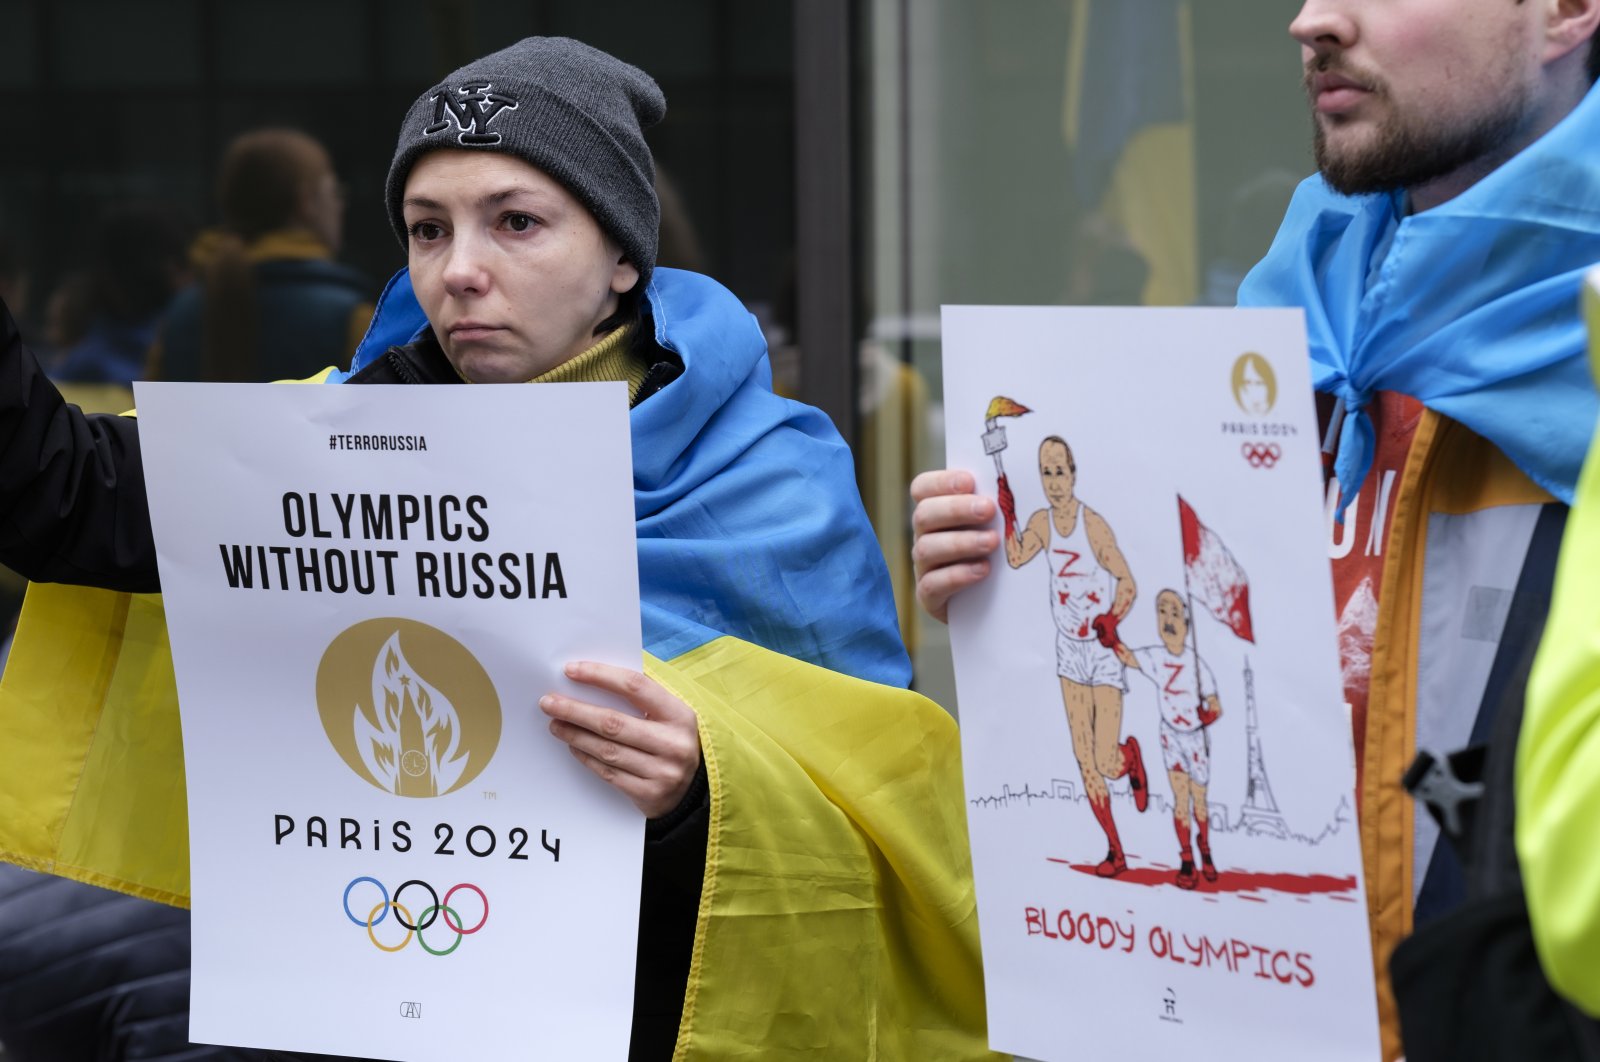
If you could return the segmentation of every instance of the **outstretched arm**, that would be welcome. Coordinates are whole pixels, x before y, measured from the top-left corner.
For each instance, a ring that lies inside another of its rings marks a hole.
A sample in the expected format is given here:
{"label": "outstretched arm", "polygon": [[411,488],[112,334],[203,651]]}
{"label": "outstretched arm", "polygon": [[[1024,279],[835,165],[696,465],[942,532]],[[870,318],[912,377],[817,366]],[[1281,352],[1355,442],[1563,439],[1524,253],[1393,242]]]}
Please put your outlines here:
{"label": "outstretched arm", "polygon": [[32,580],[80,584],[136,592],[154,592],[160,587],[135,418],[86,414],[64,401],[24,342],[8,308],[0,302],[0,515],[0,561]]}

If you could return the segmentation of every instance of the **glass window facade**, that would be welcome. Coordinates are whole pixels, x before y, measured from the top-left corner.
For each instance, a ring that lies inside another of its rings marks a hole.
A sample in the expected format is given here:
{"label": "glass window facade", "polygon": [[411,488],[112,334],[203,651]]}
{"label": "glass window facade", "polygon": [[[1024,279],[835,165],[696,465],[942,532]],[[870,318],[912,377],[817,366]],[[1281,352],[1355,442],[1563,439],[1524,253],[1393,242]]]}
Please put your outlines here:
{"label": "glass window facade", "polygon": [[[1300,85],[1299,47],[1285,33],[1298,4],[1247,0],[872,0],[862,12],[863,134],[859,159],[868,234],[861,271],[866,302],[860,395],[862,484],[904,599],[911,592],[907,483],[916,470],[944,464],[938,315],[941,304],[1230,304],[1242,273],[1266,249],[1296,182],[1311,170],[1309,117]],[[945,705],[955,704],[945,629],[903,606],[902,620],[917,663],[918,686]]]}
{"label": "glass window facade", "polygon": [[343,257],[379,284],[404,262],[382,207],[382,189],[399,121],[414,97],[436,79],[473,58],[532,34],[574,36],[646,68],[660,82],[669,102],[669,119],[649,136],[668,188],[662,263],[704,270],[720,279],[767,319],[793,303],[794,200],[792,10],[789,0],[673,0],[494,2],[487,0],[0,0],[0,101],[13,130],[0,158],[0,250],[28,264],[32,318],[40,317],[48,294],[81,263],[105,214],[131,202],[170,205],[195,226],[215,223],[214,169],[226,144],[238,133],[270,124],[301,128],[326,144],[348,192]]}
{"label": "glass window facade", "polygon": [[199,226],[215,222],[214,165],[232,136],[263,124],[299,126],[327,144],[348,192],[343,257],[379,283],[403,262],[380,203],[397,121],[416,93],[453,67],[531,33],[572,35],[644,67],[660,81],[669,101],[668,120],[649,135],[663,176],[662,263],[707,271],[742,298],[768,330],[778,389],[822,403],[856,447],[863,493],[893,571],[922,689],[953,705],[945,629],[920,618],[912,605],[908,484],[914,472],[943,463],[938,306],[949,303],[1227,303],[1244,269],[1264,250],[1295,181],[1311,169],[1297,48],[1284,31],[1298,5],[1286,0],[528,0],[0,0],[0,99],[13,131],[0,155],[0,258],[23,262],[36,333],[50,292],[80,264],[99,222],[121,203],[158,200]]}

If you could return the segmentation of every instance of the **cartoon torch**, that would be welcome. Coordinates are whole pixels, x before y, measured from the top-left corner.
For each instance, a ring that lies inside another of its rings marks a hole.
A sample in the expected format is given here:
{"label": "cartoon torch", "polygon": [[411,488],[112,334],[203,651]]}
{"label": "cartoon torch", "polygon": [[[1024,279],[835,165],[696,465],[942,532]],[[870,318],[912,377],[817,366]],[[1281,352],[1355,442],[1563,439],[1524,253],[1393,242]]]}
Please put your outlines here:
{"label": "cartoon torch", "polygon": [[1017,527],[1014,496],[1009,486],[1000,455],[1007,445],[1005,428],[997,423],[1000,417],[1015,417],[1030,413],[1030,409],[1005,396],[997,396],[990,402],[986,414],[986,431],[983,436],[984,451],[993,457],[998,477],[998,501],[1004,518],[1005,532],[1008,539],[1016,537]]}

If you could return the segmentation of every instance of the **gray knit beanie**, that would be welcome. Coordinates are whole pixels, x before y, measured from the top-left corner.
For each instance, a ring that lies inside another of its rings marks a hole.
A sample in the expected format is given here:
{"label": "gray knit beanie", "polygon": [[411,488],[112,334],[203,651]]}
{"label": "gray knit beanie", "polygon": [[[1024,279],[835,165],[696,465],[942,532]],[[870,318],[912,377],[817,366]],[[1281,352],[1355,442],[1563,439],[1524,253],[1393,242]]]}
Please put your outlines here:
{"label": "gray knit beanie", "polygon": [[411,168],[424,153],[446,147],[507,153],[527,161],[557,180],[591,212],[603,230],[617,241],[645,284],[655,263],[659,225],[653,159],[641,131],[665,116],[665,99],[655,81],[640,69],[580,42],[568,38],[530,37],[460,68],[418,98],[405,116],[386,184],[386,202],[392,225],[404,245],[406,236],[402,205],[405,184]]}

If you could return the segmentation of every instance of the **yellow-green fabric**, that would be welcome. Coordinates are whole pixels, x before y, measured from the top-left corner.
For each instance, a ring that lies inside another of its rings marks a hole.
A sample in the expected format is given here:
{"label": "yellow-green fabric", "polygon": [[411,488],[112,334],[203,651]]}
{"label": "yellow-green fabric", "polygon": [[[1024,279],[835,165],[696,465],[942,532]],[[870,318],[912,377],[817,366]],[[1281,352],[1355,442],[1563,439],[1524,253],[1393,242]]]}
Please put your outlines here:
{"label": "yellow-green fabric", "polygon": [[[704,883],[677,1059],[961,1060],[987,1058],[984,1000],[955,725],[945,712],[915,693],[847,677],[725,636],[668,662],[647,658],[645,670],[697,711],[710,790],[710,822]],[[0,691],[0,858],[179,906],[188,901],[187,826],[182,751],[170,652],[160,597],[43,584],[32,587]]]}
{"label": "yellow-green fabric", "polygon": [[33,583],[29,588],[0,689],[0,858],[28,867],[180,906],[188,905],[189,874],[185,783],[172,663],[160,597]]}
{"label": "yellow-green fabric", "polygon": [[534,383],[555,382],[603,382],[622,381],[628,384],[630,407],[636,400],[650,366],[631,340],[636,328],[631,325],[611,331],[588,350],[530,381]]}
{"label": "yellow-green fabric", "polygon": [[[1590,1014],[1600,1018],[1600,813],[1600,610],[1596,606],[1597,575],[1600,571],[1600,445],[1591,445],[1565,532],[1548,623],[1529,682],[1524,721],[1518,745],[1516,788],[1516,839],[1536,948],[1554,987]],[[1584,290],[1591,335],[1591,366],[1600,378],[1600,273],[1592,273]]]}
{"label": "yellow-green fabric", "polygon": [[938,1060],[994,1058],[985,1048],[986,1018],[955,724],[943,710],[915,693],[857,680],[725,636],[668,663],[652,661],[646,670],[699,712],[702,744],[712,796],[707,863],[684,1017],[675,1058]]}

